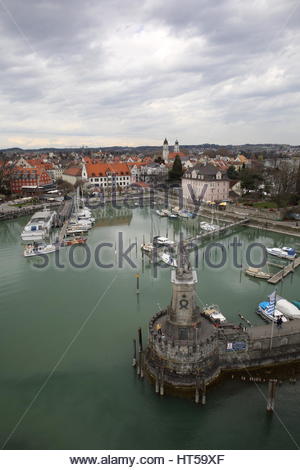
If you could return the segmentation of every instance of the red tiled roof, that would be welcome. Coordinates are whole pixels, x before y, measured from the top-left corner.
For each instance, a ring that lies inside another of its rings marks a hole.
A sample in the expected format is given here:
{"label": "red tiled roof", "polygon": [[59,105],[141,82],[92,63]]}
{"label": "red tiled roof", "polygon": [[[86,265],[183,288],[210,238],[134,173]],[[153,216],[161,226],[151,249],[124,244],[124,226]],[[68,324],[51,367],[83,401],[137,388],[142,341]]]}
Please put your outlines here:
{"label": "red tiled roof", "polygon": [[185,157],[186,155],[185,153],[181,152],[170,152],[168,156],[169,159],[173,159],[174,157],[174,160],[176,156],[179,155],[181,157]]}
{"label": "red tiled roof", "polygon": [[130,175],[130,170],[129,166],[125,163],[93,163],[91,164],[86,164],[86,167],[88,178],[92,177],[105,176],[107,172],[109,172],[120,175]]}
{"label": "red tiled roof", "polygon": [[73,176],[78,177],[76,176],[81,176],[82,172],[82,168],[78,167],[70,167],[64,170],[64,172],[65,175]]}

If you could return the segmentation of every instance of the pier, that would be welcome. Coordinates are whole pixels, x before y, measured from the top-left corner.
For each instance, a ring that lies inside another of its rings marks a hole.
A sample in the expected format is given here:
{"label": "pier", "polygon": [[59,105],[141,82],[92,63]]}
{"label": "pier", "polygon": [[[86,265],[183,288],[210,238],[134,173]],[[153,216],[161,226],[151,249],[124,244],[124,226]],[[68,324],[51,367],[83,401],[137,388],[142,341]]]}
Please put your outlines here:
{"label": "pier", "polygon": [[200,242],[213,236],[225,233],[228,231],[233,229],[239,226],[246,225],[249,223],[250,219],[246,218],[229,224],[219,228],[219,229],[200,234],[196,236],[188,238],[183,241],[183,245],[187,248],[189,247],[189,244],[196,242]]}
{"label": "pier", "polygon": [[[296,257],[292,262],[285,266],[281,270],[276,273],[270,278],[266,281],[272,284],[276,284],[279,282],[290,273],[294,272],[294,271],[300,264],[300,257]],[[275,264],[273,263],[268,263],[271,264]],[[275,266],[279,266],[281,265],[277,265]]]}

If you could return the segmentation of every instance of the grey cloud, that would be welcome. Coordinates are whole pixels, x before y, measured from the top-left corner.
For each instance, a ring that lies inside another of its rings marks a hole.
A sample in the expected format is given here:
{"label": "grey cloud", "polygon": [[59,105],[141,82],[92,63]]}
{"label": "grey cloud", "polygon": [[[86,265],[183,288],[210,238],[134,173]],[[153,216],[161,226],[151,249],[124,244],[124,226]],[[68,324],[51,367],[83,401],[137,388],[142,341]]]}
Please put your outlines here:
{"label": "grey cloud", "polygon": [[[5,53],[0,56],[0,108],[6,117],[5,126],[8,135],[48,136],[52,143],[56,136],[109,137],[112,144],[115,135],[126,140],[126,136],[147,142],[159,141],[168,132],[184,140],[198,141],[200,126],[202,139],[206,141],[211,134],[217,143],[226,136],[229,143],[248,137],[227,128],[232,123],[249,122],[254,128],[250,137],[261,136],[261,122],[274,118],[274,112],[281,114],[283,141],[286,134],[297,144],[298,134],[291,135],[287,118],[292,115],[300,125],[296,112],[300,103],[298,80],[300,48],[299,43],[299,10],[292,1],[270,0],[253,4],[236,0],[223,0],[219,2],[208,0],[188,0],[180,3],[173,0],[149,0],[142,2],[135,0],[11,0],[7,3],[11,16],[0,7],[0,35]],[[279,135],[266,124],[266,140]],[[5,134],[2,129],[0,147],[5,145]]]}

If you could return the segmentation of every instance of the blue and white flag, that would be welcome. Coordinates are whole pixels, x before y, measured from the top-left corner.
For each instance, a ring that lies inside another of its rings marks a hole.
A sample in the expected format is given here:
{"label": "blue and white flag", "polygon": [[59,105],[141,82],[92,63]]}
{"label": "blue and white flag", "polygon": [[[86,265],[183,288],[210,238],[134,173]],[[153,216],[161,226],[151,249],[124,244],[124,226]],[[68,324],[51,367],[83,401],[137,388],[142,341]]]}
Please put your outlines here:
{"label": "blue and white flag", "polygon": [[269,315],[273,316],[275,311],[276,301],[276,289],[269,297],[269,304],[266,310],[266,313]]}

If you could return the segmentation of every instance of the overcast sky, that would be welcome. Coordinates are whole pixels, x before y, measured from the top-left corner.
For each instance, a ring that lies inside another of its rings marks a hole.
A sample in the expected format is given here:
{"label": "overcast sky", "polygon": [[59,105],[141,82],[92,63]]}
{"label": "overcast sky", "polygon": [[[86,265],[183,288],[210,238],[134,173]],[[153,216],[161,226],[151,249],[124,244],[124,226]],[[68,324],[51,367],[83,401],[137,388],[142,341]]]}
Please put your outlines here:
{"label": "overcast sky", "polygon": [[0,72],[0,111],[1,115],[0,147],[82,146],[161,144],[165,135],[172,144],[177,137],[182,144],[213,143],[281,143],[300,144],[300,2],[289,0],[185,0],[180,2],[173,0],[0,0],[0,33],[1,37]]}

